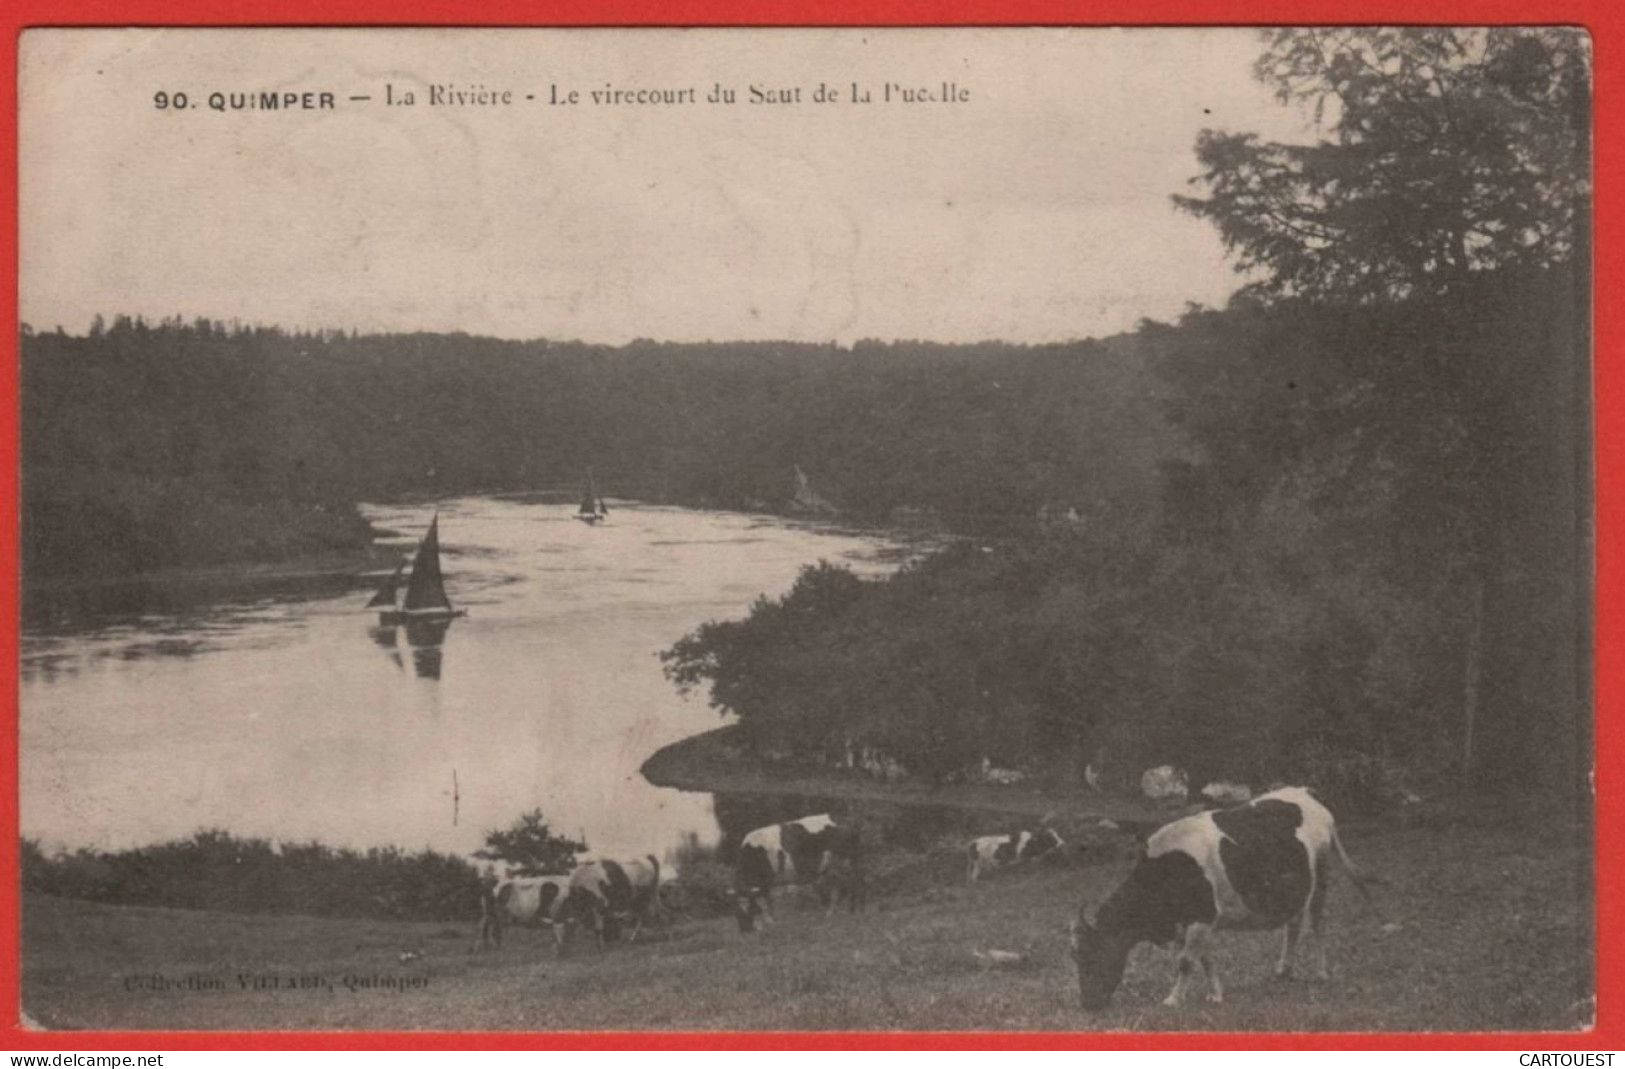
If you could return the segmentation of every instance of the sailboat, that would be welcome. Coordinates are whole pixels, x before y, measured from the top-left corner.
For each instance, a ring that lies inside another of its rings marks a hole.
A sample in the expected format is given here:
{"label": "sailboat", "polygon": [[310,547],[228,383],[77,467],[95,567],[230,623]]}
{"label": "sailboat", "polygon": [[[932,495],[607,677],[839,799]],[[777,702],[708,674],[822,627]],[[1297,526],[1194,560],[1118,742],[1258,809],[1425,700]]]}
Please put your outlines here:
{"label": "sailboat", "polygon": [[437,512],[411,563],[404,599],[397,605],[397,595],[406,566],[405,561],[399,565],[368,604],[367,608],[380,608],[379,623],[385,626],[433,621],[447,621],[466,614],[466,610],[453,608],[446,594],[440,567],[438,536],[438,516]]}
{"label": "sailboat", "polygon": [[587,476],[582,499],[575,518],[591,526],[608,517],[608,509],[602,498],[598,493],[590,469]]}

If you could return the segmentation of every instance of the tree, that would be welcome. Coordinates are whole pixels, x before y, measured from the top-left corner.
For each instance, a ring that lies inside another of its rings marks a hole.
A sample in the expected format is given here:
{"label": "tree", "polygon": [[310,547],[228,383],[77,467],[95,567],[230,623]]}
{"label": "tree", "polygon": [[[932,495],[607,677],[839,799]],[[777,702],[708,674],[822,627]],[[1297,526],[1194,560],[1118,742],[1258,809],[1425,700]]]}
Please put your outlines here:
{"label": "tree", "polygon": [[1206,197],[1174,196],[1177,207],[1215,223],[1240,270],[1253,274],[1252,295],[1367,300],[1457,289],[1474,273],[1502,267],[1568,263],[1583,246],[1589,208],[1589,56],[1584,32],[1560,28],[1379,28],[1271,29],[1254,73],[1283,101],[1304,104],[1330,129],[1332,139],[1309,145],[1262,142],[1253,134],[1204,130],[1196,145]]}
{"label": "tree", "polygon": [[704,683],[710,683],[710,704],[724,714],[736,714],[754,739],[767,741],[798,718],[798,694],[806,690],[805,674],[823,675],[822,667],[809,664],[819,637],[834,627],[864,598],[871,586],[845,568],[822,560],[818,565],[804,567],[790,591],[778,599],[758,598],[747,620],[706,623],[660,654],[666,677],[685,695]]}
{"label": "tree", "polygon": [[[1464,776],[1499,786],[1568,780],[1583,764],[1561,740],[1582,737],[1586,704],[1587,466],[1590,62],[1584,32],[1571,29],[1350,28],[1270,30],[1254,73],[1282,100],[1310,106],[1332,136],[1307,146],[1264,142],[1252,134],[1204,131],[1197,142],[1202,196],[1175,196],[1175,206],[1213,222],[1239,270],[1251,278],[1242,295],[1264,305],[1345,305],[1395,329],[1372,334],[1363,352],[1334,340],[1324,355],[1293,341],[1280,366],[1307,356],[1334,356],[1322,375],[1338,387],[1322,391],[1311,422],[1280,423],[1276,441],[1297,453],[1224,458],[1225,445],[1210,450],[1208,482],[1217,487],[1235,471],[1271,472],[1253,483],[1263,491],[1291,480],[1319,488],[1316,521],[1367,516],[1367,530],[1392,539],[1390,576],[1431,563],[1438,603],[1452,605],[1461,648],[1461,763]],[[1261,416],[1288,411],[1272,389],[1240,399],[1241,426],[1269,428]],[[1196,413],[1202,372],[1181,367],[1185,409]],[[1365,337],[1367,328],[1351,319],[1345,338]],[[1290,392],[1304,379],[1294,373],[1282,383]],[[1530,776],[1531,754],[1548,767]],[[1231,355],[1215,353],[1220,367],[1234,367]],[[1572,663],[1572,686],[1557,678]]]}
{"label": "tree", "polygon": [[552,833],[540,809],[534,809],[520,817],[507,828],[487,832],[484,847],[473,855],[487,861],[502,861],[516,867],[521,874],[565,874],[574,868],[577,854],[588,850],[587,843]]}

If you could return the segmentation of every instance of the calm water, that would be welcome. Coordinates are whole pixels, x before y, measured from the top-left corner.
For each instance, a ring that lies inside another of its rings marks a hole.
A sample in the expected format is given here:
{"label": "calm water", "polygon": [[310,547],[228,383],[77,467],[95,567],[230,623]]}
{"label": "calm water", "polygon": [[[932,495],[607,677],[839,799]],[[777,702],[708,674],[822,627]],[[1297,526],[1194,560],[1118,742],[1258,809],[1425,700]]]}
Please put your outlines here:
{"label": "calm water", "polygon": [[[616,506],[608,523],[593,529],[571,519],[574,506],[477,497],[440,502],[443,566],[452,600],[470,612],[439,635],[376,628],[376,614],[361,609],[371,589],[214,600],[140,615],[83,614],[24,629],[21,682],[21,820],[23,833],[53,846],[129,847],[220,826],[237,834],[355,846],[392,845],[466,853],[480,846],[484,833],[539,805],[557,830],[583,832],[596,853],[662,853],[688,831],[714,842],[718,827],[711,797],[651,787],[637,772],[642,761],[661,745],[721,723],[701,697],[682,699],[662,675],[656,653],[704,620],[741,616],[758,595],[783,593],[803,565],[827,558],[871,575],[894,567],[900,547],[881,539],[756,517],[649,507]],[[401,534],[388,542],[408,554],[434,509],[429,506],[367,509],[375,524]]]}

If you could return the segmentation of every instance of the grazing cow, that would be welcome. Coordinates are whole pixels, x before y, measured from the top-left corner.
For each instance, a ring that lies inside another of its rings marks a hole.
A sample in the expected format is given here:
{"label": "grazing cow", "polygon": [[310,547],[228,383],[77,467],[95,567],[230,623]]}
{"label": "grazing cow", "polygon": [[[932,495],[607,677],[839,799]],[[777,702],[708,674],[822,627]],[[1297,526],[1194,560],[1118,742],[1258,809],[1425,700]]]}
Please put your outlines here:
{"label": "grazing cow", "polygon": [[1059,835],[1046,827],[1035,832],[1023,830],[1018,833],[978,837],[969,844],[967,882],[975,883],[984,868],[999,868],[1037,859],[1049,854],[1064,845]]}
{"label": "grazing cow", "polygon": [[[735,866],[734,883],[737,917],[741,931],[753,931],[757,916],[772,921],[771,897],[774,887],[781,884],[816,884],[828,865],[830,856],[855,859],[859,852],[858,838],[852,830],[839,827],[829,815],[823,814],[757,829],[747,834],[741,842]],[[821,900],[826,900],[830,887],[818,887]]]}
{"label": "grazing cow", "polygon": [[553,926],[569,888],[570,876],[530,876],[505,879],[484,890],[481,897],[481,910],[477,949],[501,945],[504,924]]}
{"label": "grazing cow", "polygon": [[1282,929],[1282,950],[1274,972],[1281,978],[1289,977],[1300,928],[1307,921],[1319,946],[1318,977],[1326,977],[1325,949],[1321,933],[1330,855],[1334,853],[1364,895],[1369,878],[1354,869],[1338,838],[1332,814],[1304,787],[1289,787],[1272,791],[1238,807],[1204,812],[1169,823],[1150,836],[1135,868],[1099,909],[1092,923],[1083,912],[1072,926],[1072,951],[1077,967],[1082,1008],[1104,1009],[1121,980],[1130,951],[1140,943],[1179,944],[1177,981],[1165,1004],[1181,1004],[1192,972],[1200,963],[1213,1001],[1222,1001],[1222,989],[1209,954],[1213,928]]}
{"label": "grazing cow", "polygon": [[577,867],[570,876],[568,890],[559,911],[560,924],[556,925],[555,932],[562,952],[567,928],[572,925],[591,926],[600,947],[618,938],[621,924],[630,918],[634,925],[628,941],[634,941],[646,921],[652,921],[659,911],[660,862],[651,854],[643,858],[624,862],[605,860],[589,862]]}

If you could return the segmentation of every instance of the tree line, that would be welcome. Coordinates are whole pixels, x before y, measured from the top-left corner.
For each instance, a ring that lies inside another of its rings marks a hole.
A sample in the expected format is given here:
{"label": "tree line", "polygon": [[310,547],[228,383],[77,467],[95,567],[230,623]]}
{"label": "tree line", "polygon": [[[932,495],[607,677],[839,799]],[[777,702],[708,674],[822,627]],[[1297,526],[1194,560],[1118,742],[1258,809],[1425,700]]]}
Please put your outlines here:
{"label": "tree line", "polygon": [[36,332],[22,338],[24,564],[30,576],[119,572],[228,559],[273,559],[316,549],[365,544],[353,502],[406,495],[575,488],[590,467],[603,494],[695,506],[776,511],[791,504],[800,467],[819,496],[861,521],[887,521],[899,508],[960,530],[1030,524],[1041,506],[1099,508],[1108,498],[1140,495],[1169,440],[1151,411],[1154,390],[1137,337],[1046,346],[862,343],[849,347],[784,343],[590,345],[432,334],[357,335],[121,318],[84,336]]}
{"label": "tree line", "polygon": [[[1080,780],[1088,765],[1134,776],[1143,768],[1172,761],[1200,779],[1321,781],[1376,806],[1408,769],[1434,791],[1469,771],[1521,784],[1571,776],[1583,756],[1586,574],[1582,478],[1583,404],[1560,369],[1578,354],[1551,316],[1568,280],[1537,272],[1461,296],[1350,310],[1297,305],[1192,313],[1177,325],[1142,330],[1156,366],[1170,379],[1166,417],[1187,434],[1192,452],[1161,463],[1156,509],[1108,511],[1013,539],[967,538],[884,581],[865,581],[829,563],[807,569],[784,597],[760,599],[746,619],[708,623],[666,651],[667,675],[735,716],[759,752],[833,765],[868,747],[896,758],[912,773],[942,782],[983,762]],[[1471,714],[1479,718],[1474,753],[1464,754]]]}

